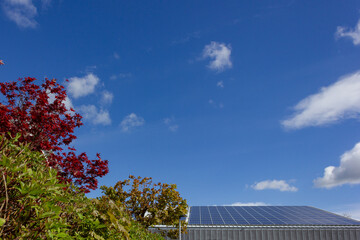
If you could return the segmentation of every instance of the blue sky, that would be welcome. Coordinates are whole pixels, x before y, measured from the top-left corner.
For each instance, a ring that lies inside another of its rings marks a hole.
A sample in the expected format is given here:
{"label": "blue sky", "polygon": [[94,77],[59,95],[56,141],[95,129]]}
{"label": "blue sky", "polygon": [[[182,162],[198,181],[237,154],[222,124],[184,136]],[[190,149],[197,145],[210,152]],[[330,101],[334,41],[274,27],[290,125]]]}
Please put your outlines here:
{"label": "blue sky", "polygon": [[[231,204],[308,205],[340,213],[346,213],[355,218],[360,219],[360,30],[360,1],[113,1],[1,0],[0,27],[0,57],[6,65],[0,67],[0,81],[11,81],[20,77],[55,78],[66,85],[69,97],[66,103],[84,116],[84,126],[77,130],[76,148],[94,157],[97,152],[110,162],[110,173],[100,180],[100,185],[112,185],[130,174],[153,177],[154,181],[176,183],[180,192],[190,205],[227,205]],[[101,195],[100,190],[89,193],[90,198]]]}

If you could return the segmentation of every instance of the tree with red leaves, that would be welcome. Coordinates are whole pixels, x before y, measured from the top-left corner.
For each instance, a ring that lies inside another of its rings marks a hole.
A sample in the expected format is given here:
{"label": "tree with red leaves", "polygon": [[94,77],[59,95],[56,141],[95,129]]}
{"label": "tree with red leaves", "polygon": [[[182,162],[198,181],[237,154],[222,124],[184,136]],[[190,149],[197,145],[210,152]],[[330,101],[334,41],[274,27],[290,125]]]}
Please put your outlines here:
{"label": "tree with red leaves", "polygon": [[2,61],[0,58],[0,65],[4,65],[3,59]]}
{"label": "tree with red leaves", "polygon": [[81,121],[82,117],[78,114],[72,108],[68,109],[65,103],[67,99],[67,95],[64,87],[57,83],[55,79],[51,80],[47,79],[40,85],[34,83],[36,79],[28,77],[17,81],[0,83],[0,90],[3,97],[0,96],[0,133],[10,134],[12,138],[18,133],[22,134],[19,141],[28,143],[31,149],[37,151],[42,151],[46,156],[46,164],[58,170],[58,178],[65,182],[72,182],[85,192],[97,188],[98,182],[97,178],[103,176],[108,173],[108,161],[101,159],[99,153],[96,160],[89,160],[85,152],[76,156],[75,148],[68,146],[77,137],[73,134],[75,128],[84,124]]}

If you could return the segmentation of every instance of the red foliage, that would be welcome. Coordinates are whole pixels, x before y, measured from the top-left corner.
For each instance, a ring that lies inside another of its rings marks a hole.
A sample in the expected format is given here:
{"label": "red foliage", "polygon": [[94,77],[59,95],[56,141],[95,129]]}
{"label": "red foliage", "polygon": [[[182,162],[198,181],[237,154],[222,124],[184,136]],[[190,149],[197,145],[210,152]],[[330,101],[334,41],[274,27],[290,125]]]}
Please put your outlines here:
{"label": "red foliage", "polygon": [[43,151],[47,157],[47,165],[59,169],[58,178],[63,181],[72,182],[85,192],[89,192],[90,189],[96,189],[98,184],[97,177],[101,177],[108,173],[108,161],[101,159],[99,153],[96,160],[89,160],[85,153],[75,154],[75,148],[68,146],[76,137],[73,133],[75,128],[82,125],[81,119],[83,118],[72,109],[67,109],[64,103],[67,96],[64,87],[58,84],[55,79],[51,80],[47,79],[40,86],[34,84],[35,78],[28,77],[14,82],[10,82],[0,83],[0,91],[6,98],[0,98],[0,133],[9,133],[14,137],[17,133],[21,133],[20,141],[29,143],[32,150],[39,151]]}
{"label": "red foliage", "polygon": [[0,65],[4,65],[4,64],[3,60],[0,60]]}

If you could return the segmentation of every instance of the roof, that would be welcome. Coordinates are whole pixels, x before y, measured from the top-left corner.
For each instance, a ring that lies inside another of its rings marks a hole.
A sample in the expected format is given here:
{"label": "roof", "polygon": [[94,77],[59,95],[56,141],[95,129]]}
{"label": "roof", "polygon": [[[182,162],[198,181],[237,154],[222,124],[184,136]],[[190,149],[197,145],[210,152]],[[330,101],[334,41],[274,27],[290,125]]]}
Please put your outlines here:
{"label": "roof", "polygon": [[189,226],[212,225],[222,225],[233,226],[237,225],[248,226],[287,226],[291,225],[306,226],[310,225],[325,226],[353,226],[355,225],[360,226],[360,221],[358,221],[319,209],[307,206],[192,206],[189,211],[188,222]]}

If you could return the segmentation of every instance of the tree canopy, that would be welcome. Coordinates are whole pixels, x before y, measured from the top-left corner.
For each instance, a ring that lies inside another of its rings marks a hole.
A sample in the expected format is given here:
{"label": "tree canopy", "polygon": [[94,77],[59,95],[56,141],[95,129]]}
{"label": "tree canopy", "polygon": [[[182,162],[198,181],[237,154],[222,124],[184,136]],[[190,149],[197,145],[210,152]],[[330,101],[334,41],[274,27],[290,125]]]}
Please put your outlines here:
{"label": "tree canopy", "polygon": [[0,83],[0,90],[2,97],[0,95],[0,133],[10,133],[11,138],[20,133],[19,142],[29,143],[30,150],[41,151],[46,154],[46,165],[58,169],[58,178],[63,181],[68,182],[72,182],[81,189],[86,192],[92,189],[96,189],[98,184],[97,178],[103,176],[108,173],[108,160],[102,160],[98,153],[95,160],[90,160],[85,153],[76,154],[76,149],[69,144],[77,137],[73,134],[75,129],[83,124],[81,121],[82,117],[66,104],[68,100],[66,92],[63,86],[57,83],[56,79],[45,79],[43,83],[39,85],[35,84],[35,78],[27,77],[16,81]]}
{"label": "tree canopy", "polygon": [[[147,228],[156,225],[179,225],[179,218],[187,213],[188,206],[185,199],[182,198],[177,190],[177,186],[175,184],[157,183],[153,183],[151,177],[145,177],[143,178],[130,175],[128,179],[116,183],[114,187],[110,187],[102,186],[101,188],[106,197],[108,197],[113,200],[122,202],[131,216],[141,224]],[[168,235],[173,237],[179,234],[177,230],[173,230],[168,233]],[[182,220],[183,231],[186,232],[186,223]]]}

